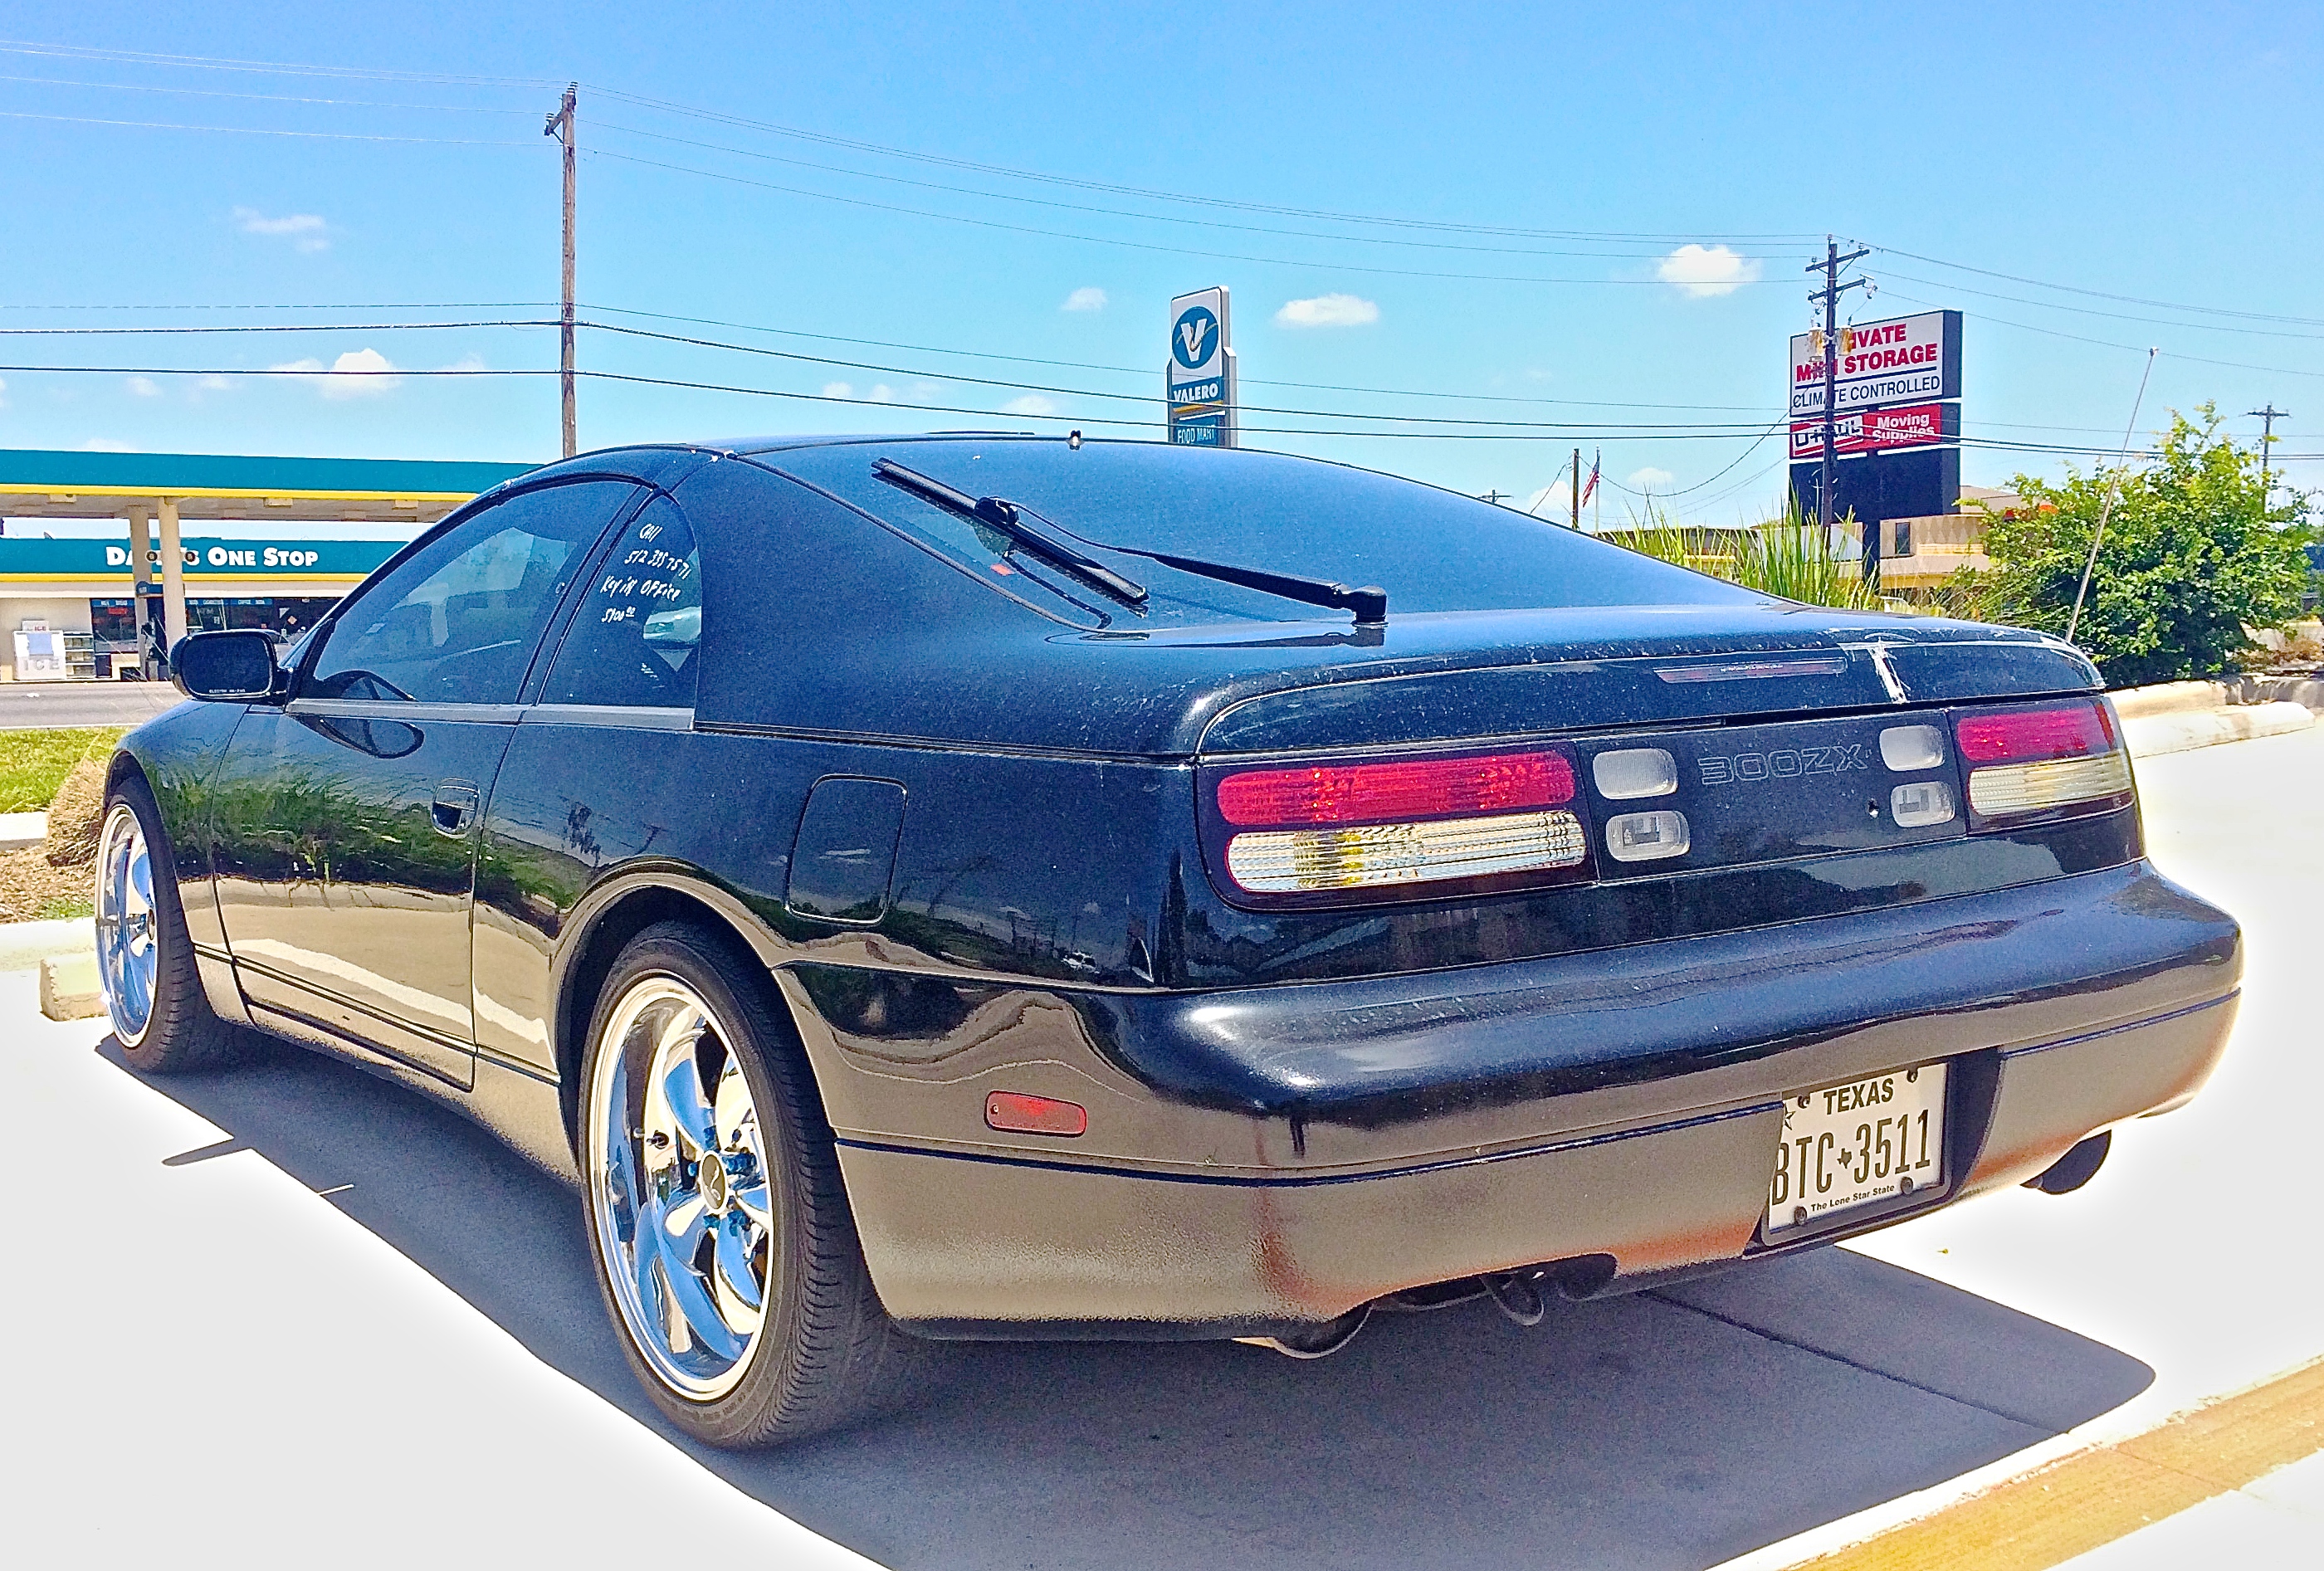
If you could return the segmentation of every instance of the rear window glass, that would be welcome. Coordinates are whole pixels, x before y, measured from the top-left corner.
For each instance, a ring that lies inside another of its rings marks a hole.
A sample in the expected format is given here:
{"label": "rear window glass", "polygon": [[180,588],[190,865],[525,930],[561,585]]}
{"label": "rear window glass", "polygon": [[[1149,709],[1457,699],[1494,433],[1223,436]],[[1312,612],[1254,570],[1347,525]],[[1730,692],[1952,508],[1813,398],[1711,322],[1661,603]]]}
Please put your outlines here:
{"label": "rear window glass", "polygon": [[[1036,602],[1042,587],[1119,614],[1120,608],[1073,581],[1007,552],[1003,537],[960,519],[872,477],[873,461],[886,457],[973,496],[998,496],[1027,507],[1080,542],[1124,547],[1388,590],[1391,614],[1598,605],[1747,602],[1761,597],[1517,512],[1414,482],[1333,464],[1268,454],[1191,450],[1154,444],[1089,442],[1074,452],[1061,442],[1000,438],[855,444],[767,454],[761,461],[802,478],[918,536],[1009,592]],[[1153,613],[1174,621],[1224,616],[1300,620],[1344,616],[1182,573],[1139,557],[1093,553],[1154,593]],[[1085,619],[1054,599],[1042,608],[1075,622]]]}

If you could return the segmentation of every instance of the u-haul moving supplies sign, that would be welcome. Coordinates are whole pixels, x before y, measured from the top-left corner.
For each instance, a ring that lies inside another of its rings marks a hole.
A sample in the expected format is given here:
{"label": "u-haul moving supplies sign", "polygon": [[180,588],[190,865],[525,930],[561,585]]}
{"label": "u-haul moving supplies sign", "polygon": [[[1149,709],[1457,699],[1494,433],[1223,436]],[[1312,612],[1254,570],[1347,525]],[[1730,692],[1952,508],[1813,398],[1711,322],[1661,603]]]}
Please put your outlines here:
{"label": "u-haul moving supplies sign", "polygon": [[[1960,395],[1960,312],[1946,310],[1841,327],[1838,335],[1835,409],[1841,411],[1921,400],[1958,399]],[[1824,335],[1820,330],[1791,336],[1789,413],[1794,418],[1821,416],[1824,411]]]}
{"label": "u-haul moving supplies sign", "polygon": [[[1864,409],[1839,416],[1834,421],[1835,454],[1847,455],[1921,446],[1957,439],[1960,432],[1958,403],[1932,403]],[[1794,462],[1821,458],[1823,422],[1820,419],[1794,422],[1791,427],[1791,457]]]}

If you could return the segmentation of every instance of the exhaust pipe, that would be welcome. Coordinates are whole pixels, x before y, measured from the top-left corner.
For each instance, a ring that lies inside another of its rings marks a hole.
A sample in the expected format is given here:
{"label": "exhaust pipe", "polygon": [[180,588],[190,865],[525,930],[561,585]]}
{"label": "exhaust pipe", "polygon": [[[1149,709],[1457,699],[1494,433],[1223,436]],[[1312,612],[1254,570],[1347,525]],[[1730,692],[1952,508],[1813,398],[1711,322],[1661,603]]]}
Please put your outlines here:
{"label": "exhaust pipe", "polygon": [[2063,1195],[2080,1189],[2098,1172],[2110,1151],[2111,1130],[2089,1137],[2074,1146],[2048,1169],[2022,1186],[2052,1195]]}

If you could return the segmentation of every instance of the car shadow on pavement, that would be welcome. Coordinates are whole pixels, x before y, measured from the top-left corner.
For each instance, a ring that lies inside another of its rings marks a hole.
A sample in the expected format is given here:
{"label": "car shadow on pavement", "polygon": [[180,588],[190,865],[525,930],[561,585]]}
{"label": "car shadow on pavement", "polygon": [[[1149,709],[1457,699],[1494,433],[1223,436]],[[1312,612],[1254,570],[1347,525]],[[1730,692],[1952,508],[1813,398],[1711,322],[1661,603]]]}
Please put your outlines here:
{"label": "car shadow on pavement", "polygon": [[[1306,1364],[1234,1344],[955,1346],[937,1350],[927,1392],[908,1410],[844,1433],[770,1452],[736,1456],[699,1449],[673,1433],[634,1386],[593,1285],[576,1196],[457,1115],[346,1064],[271,1044],[237,1072],[144,1082],[217,1125],[229,1139],[171,1160],[174,1164],[248,1148],[319,1192],[558,1368],[688,1451],[733,1484],[820,1533],[894,1567],[1478,1566],[1701,1567],[1981,1465],[2105,1412],[2144,1389],[2153,1372],[2119,1351],[1907,1271],[1832,1248],[1629,1297],[1554,1307],[1541,1326],[1523,1329],[1480,1303],[1429,1314],[1381,1316],[1342,1355]],[[98,1051],[128,1074],[109,1038]]]}

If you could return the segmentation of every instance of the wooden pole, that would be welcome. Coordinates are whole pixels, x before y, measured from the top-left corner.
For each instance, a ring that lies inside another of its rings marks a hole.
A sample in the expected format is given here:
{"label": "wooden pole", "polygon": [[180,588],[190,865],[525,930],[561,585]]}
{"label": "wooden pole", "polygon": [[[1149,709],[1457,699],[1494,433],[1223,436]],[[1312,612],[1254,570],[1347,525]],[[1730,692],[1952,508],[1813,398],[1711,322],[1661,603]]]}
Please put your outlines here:
{"label": "wooden pole", "polygon": [[576,219],[576,173],[575,128],[577,84],[568,84],[558,112],[549,117],[544,133],[559,137],[562,144],[562,255],[560,324],[560,373],[562,454],[569,459],[577,452],[575,362]]}

